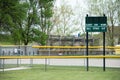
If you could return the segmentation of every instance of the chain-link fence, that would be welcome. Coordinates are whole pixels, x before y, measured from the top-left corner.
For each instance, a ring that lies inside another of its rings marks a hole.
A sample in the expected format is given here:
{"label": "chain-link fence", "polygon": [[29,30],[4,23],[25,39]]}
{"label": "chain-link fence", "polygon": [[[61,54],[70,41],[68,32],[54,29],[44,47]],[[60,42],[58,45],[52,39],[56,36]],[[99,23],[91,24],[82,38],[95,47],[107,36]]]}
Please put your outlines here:
{"label": "chain-link fence", "polygon": [[[68,49],[63,48],[59,49],[61,48],[55,49],[57,48],[40,48],[42,49],[36,48],[32,48],[32,46],[23,46],[20,45],[16,46],[0,46],[0,56],[78,56],[85,55],[86,51],[83,47],[83,49],[77,48],[79,49],[73,49],[75,48],[71,49],[67,48]],[[50,59],[45,58],[43,59],[0,59],[0,68],[3,72],[5,70],[3,69],[9,68],[13,68],[23,66],[32,66],[36,64],[42,64],[46,66],[47,65],[64,66],[82,66],[86,67],[86,58],[78,58],[64,59],[66,58],[62,59],[57,58],[55,59],[56,58]],[[120,68],[120,60],[119,58],[115,59],[115,58],[113,59],[109,58],[109,59],[107,58],[105,63],[106,65],[106,67],[115,67]],[[90,58],[89,61],[89,66],[102,67],[103,67],[103,58]],[[96,55],[101,56],[102,54],[102,50],[100,49],[91,49],[89,53],[91,54],[89,55]],[[112,50],[107,50],[106,55],[112,55],[110,54]],[[112,56],[114,56],[113,54]]]}
{"label": "chain-link fence", "polygon": [[[14,45],[6,45],[4,46],[0,46],[0,56],[23,56],[27,55],[25,56],[37,55],[38,53],[38,49],[32,48],[32,46],[28,46]],[[26,62],[25,64],[26,61],[22,60],[24,59],[0,59],[0,69],[11,68],[22,66],[24,65],[25,66],[30,66],[31,64],[31,60],[27,60],[27,64]]]}

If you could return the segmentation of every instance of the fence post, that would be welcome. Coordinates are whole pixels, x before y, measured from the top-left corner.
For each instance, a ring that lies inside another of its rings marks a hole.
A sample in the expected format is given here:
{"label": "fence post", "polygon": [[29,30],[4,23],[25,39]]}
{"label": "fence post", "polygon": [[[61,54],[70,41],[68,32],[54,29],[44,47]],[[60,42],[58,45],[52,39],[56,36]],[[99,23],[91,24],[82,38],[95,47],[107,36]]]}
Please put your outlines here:
{"label": "fence post", "polygon": [[[34,66],[33,65],[33,60],[34,59],[30,58],[30,67]],[[32,55],[30,51],[29,53],[29,56],[33,56],[33,53]]]}
{"label": "fence post", "polygon": [[[4,72],[5,64],[5,60],[4,58],[2,64],[3,68],[3,72]],[[5,54],[5,51],[4,50],[2,56],[6,55]]]}
{"label": "fence post", "polygon": [[[0,68],[2,68],[2,59],[0,59]],[[2,50],[0,45],[0,56],[2,56]]]}
{"label": "fence post", "polygon": [[45,58],[45,71],[47,71],[47,58]]}

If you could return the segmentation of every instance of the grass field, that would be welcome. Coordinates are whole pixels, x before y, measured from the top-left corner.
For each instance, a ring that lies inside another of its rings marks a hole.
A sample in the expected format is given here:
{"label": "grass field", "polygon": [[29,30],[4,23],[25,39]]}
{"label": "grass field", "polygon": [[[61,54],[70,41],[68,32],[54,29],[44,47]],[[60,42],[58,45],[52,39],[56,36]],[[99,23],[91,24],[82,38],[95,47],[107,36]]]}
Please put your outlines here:
{"label": "grass field", "polygon": [[0,80],[120,80],[120,68],[106,68],[106,69],[105,73],[103,70],[102,72],[102,68],[96,67],[91,67],[90,66],[89,71],[86,71],[85,67],[75,66],[47,66],[47,70],[45,71],[44,65],[34,65],[31,69],[21,70],[14,71],[10,71],[0,72]]}

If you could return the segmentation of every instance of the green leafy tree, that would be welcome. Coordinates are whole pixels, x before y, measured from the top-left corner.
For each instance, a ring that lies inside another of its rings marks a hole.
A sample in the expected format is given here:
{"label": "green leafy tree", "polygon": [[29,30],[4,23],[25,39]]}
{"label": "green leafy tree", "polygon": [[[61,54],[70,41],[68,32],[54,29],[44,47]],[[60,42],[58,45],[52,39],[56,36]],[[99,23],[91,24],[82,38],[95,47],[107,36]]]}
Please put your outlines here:
{"label": "green leafy tree", "polygon": [[47,38],[46,35],[49,31],[50,29],[51,23],[50,19],[52,16],[52,10],[53,4],[53,0],[29,0],[29,5],[28,14],[24,27],[21,27],[23,33],[22,34],[23,37],[22,40],[26,46],[29,42],[34,41],[40,43],[41,45],[45,45],[46,43]]}
{"label": "green leafy tree", "polygon": [[0,29],[3,31],[7,31],[11,33],[12,36],[13,34],[13,38],[15,42],[15,44],[18,38],[17,36],[20,36],[19,33],[17,26],[18,27],[16,24],[19,23],[24,19],[25,19],[26,15],[26,6],[28,6],[24,3],[20,3],[20,1],[18,0],[11,0],[13,1],[9,0],[0,0]]}
{"label": "green leafy tree", "polygon": [[29,0],[28,4],[29,2],[29,6],[27,12],[27,16],[25,20],[19,23],[19,29],[21,33],[21,41],[25,44],[23,45],[28,45],[28,43],[33,41],[33,30],[31,29],[35,29],[34,28],[38,23],[39,19],[38,18],[36,4],[37,6],[37,1],[35,0]]}
{"label": "green leafy tree", "polygon": [[39,24],[42,32],[45,32],[49,34],[50,29],[52,22],[51,23],[51,18],[53,14],[53,8],[54,0],[39,0],[39,8],[40,12],[39,10],[39,16],[40,20]]}
{"label": "green leafy tree", "polygon": [[26,14],[26,11],[24,7],[25,7],[25,4],[20,3],[19,0],[11,0],[13,1],[9,0],[0,0],[0,26],[6,29],[10,30],[14,29],[11,27],[15,26],[15,22],[17,22],[21,21],[25,18]]}
{"label": "green leafy tree", "polygon": [[[0,30],[6,30],[10,32],[15,43],[16,44],[20,44],[24,43],[24,45],[26,45],[30,42],[35,41],[39,42],[43,45],[47,43],[45,42],[47,39],[46,35],[50,30],[50,28],[52,23],[50,19],[52,16],[52,10],[53,4],[53,0],[28,0],[24,1],[20,0],[0,0]],[[39,39],[41,41],[38,41],[38,39],[33,39],[37,37],[34,36],[40,36]],[[37,32],[36,32],[33,30],[38,29]]]}
{"label": "green leafy tree", "polygon": [[28,0],[30,1],[26,1],[29,5],[27,12],[27,14],[26,19],[22,21],[18,24],[21,37],[21,42],[25,43],[23,44],[26,45],[30,42],[34,41],[40,43],[41,45],[45,45],[46,43],[47,38],[46,35],[47,31],[46,33],[47,29],[49,32],[49,26],[51,25],[50,18],[52,15],[52,11],[51,6],[52,8],[52,2],[48,0]]}
{"label": "green leafy tree", "polygon": [[48,35],[42,32],[37,29],[33,29],[33,34],[34,32],[33,37],[33,41],[34,41],[38,43],[40,43],[40,45],[46,45],[46,39],[48,39]]}
{"label": "green leafy tree", "polygon": [[[46,38],[46,36],[44,36],[43,34],[47,34],[47,35],[50,35],[51,30],[53,29],[53,23],[51,19],[53,15],[53,5],[54,5],[54,0],[38,0],[38,9],[39,11],[38,11],[39,19],[41,20],[39,21],[39,26],[41,27],[39,29],[42,33],[44,33],[42,34],[43,37],[45,37],[44,39],[44,41],[46,41],[47,42],[48,38]],[[43,41],[42,38],[40,38],[40,41]],[[45,40],[45,39],[47,39]],[[47,43],[46,43],[47,44]]]}

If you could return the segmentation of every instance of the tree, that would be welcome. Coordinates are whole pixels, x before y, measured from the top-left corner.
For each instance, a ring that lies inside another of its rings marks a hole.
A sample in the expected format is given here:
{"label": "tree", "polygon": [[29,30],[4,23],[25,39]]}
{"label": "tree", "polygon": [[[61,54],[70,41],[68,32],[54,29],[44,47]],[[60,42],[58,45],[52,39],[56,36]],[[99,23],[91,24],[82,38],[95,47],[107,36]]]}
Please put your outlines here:
{"label": "tree", "polygon": [[[75,21],[76,19],[76,24],[79,28],[78,31],[79,29],[80,37],[81,37],[85,39],[87,37],[83,34],[87,33],[85,31],[85,17],[87,12],[88,14],[86,6],[84,6],[80,3],[82,2],[78,0],[76,2],[77,5],[75,7],[74,12],[77,12],[75,13],[76,15]],[[86,5],[86,1],[83,1],[84,5]]]}
{"label": "tree", "polygon": [[12,30],[11,26],[12,28],[15,24],[13,23],[18,22],[24,19],[26,14],[26,11],[24,7],[25,7],[25,4],[21,4],[20,5],[19,0],[12,0],[14,1],[6,0],[0,0],[0,26],[4,28],[5,29]]}
{"label": "tree", "polygon": [[[50,34],[49,33],[52,28],[52,24],[51,19],[53,13],[52,10],[53,5],[54,1],[55,0],[24,0],[26,1],[20,0],[11,0],[13,1],[7,0],[0,0],[0,30],[4,30],[2,29],[9,31],[11,33],[12,37],[15,42],[15,44],[20,44],[24,43],[24,45],[26,45],[30,42],[34,41],[34,40],[41,43],[43,45],[47,44],[46,43],[45,41],[47,40],[46,34]],[[34,31],[36,30],[37,32]],[[37,40],[36,38],[37,36]],[[42,37],[39,37],[40,36]]]}
{"label": "tree", "polygon": [[40,29],[33,29],[33,41],[34,41],[40,44],[41,45],[46,45],[46,41],[48,38],[48,36],[46,35],[47,34],[40,31],[38,30]]}
{"label": "tree", "polygon": [[120,8],[119,10],[120,6],[120,1],[118,0],[115,1],[115,2],[118,9],[117,8],[118,20],[118,24],[120,27]]}
{"label": "tree", "polygon": [[33,30],[35,27],[36,25],[37,27],[39,19],[37,13],[37,7],[36,9],[37,4],[37,0],[29,0],[28,4],[29,2],[29,6],[27,12],[27,16],[25,20],[19,23],[19,29],[21,33],[22,38],[21,39],[24,44],[25,45],[29,44],[28,43],[33,41],[33,33],[34,35]]}
{"label": "tree", "polygon": [[67,4],[68,3],[63,1],[63,4],[60,5],[60,8],[59,6],[55,6],[54,10],[53,19],[53,24],[54,26],[53,33],[59,35],[65,35],[63,36],[70,35],[71,35],[75,32],[80,30],[78,29],[80,28],[76,27],[76,22],[74,13],[71,6]]}
{"label": "tree", "polygon": [[37,3],[39,3],[38,7],[39,11],[39,16],[40,20],[39,24],[42,32],[48,33],[46,32],[48,32],[47,29],[48,31],[51,26],[52,22],[51,23],[51,18],[53,14],[53,8],[54,0],[39,0],[39,2]]}
{"label": "tree", "polygon": [[10,32],[14,37],[13,36],[15,42],[18,38],[17,36],[19,36],[18,31],[17,25],[16,24],[20,22],[24,19],[25,19],[26,15],[26,8],[27,4],[25,3],[20,3],[19,0],[11,0],[13,1],[9,0],[0,0],[0,29],[2,29],[2,30]]}
{"label": "tree", "polygon": [[[49,36],[50,35],[50,31],[52,30],[53,27],[53,25],[52,25],[52,20],[51,19],[53,15],[53,6],[54,6],[54,0],[38,0],[38,9],[39,11],[38,11],[39,19],[41,20],[39,21],[39,26],[41,27],[39,29],[43,33],[41,35],[40,41],[43,41],[42,39],[44,38],[44,42],[42,42],[47,44],[47,40],[49,37],[46,37],[45,35],[48,35]],[[45,37],[45,38],[44,37]]]}
{"label": "tree", "polygon": [[[28,43],[33,41],[38,42],[42,45],[45,45],[46,43],[45,41],[47,40],[46,29],[48,29],[48,28],[50,24],[49,18],[51,17],[52,13],[50,13],[51,11],[51,9],[49,5],[53,3],[48,3],[51,1],[45,0],[47,1],[43,0],[28,0],[30,1],[26,1],[29,5],[27,12],[27,14],[26,19],[22,21],[19,23],[18,24],[19,33],[21,36],[21,42],[25,43],[23,44],[25,45],[29,44]],[[41,9],[41,5],[43,5],[42,7]]]}
{"label": "tree", "polygon": [[119,5],[116,1],[118,0],[89,0],[90,2],[89,1],[90,6],[89,4],[90,15],[98,15],[103,16],[104,13],[107,17],[108,19],[108,35],[107,39],[108,41],[106,42],[109,42],[108,45],[114,46],[114,28],[116,23],[117,25],[118,16],[115,15],[120,13],[117,13],[119,9],[119,8],[118,4]]}

